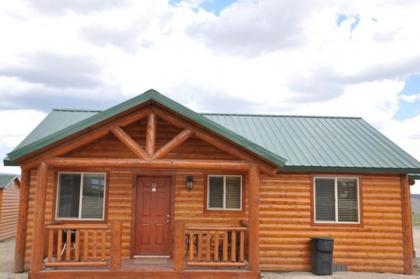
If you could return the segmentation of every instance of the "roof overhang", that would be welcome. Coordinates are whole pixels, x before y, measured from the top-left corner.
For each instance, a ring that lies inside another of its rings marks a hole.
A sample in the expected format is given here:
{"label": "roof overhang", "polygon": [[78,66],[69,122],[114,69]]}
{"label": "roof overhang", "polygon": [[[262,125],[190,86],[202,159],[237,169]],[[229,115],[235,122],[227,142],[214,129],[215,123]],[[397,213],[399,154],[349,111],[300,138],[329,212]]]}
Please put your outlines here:
{"label": "roof overhang", "polygon": [[420,169],[418,173],[409,173],[408,176],[409,179],[418,180],[420,180]]}
{"label": "roof overhang", "polygon": [[[362,173],[360,174],[366,173],[389,174],[408,174],[409,179],[420,179],[420,169],[404,168],[374,168],[352,167],[332,167],[310,166],[285,166],[280,168],[278,172],[281,173],[288,173],[286,172],[302,173],[306,172],[315,173]],[[413,174],[411,173],[418,173],[419,174]]]}

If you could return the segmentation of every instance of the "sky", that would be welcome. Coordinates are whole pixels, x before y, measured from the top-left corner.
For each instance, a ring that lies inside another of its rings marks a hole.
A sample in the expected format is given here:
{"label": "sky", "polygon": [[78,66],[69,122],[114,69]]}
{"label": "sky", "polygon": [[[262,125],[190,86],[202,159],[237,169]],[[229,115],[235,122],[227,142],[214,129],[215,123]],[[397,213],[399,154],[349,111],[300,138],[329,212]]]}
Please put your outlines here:
{"label": "sky", "polygon": [[[11,151],[45,116],[53,108],[104,109],[152,88],[199,112],[221,112],[361,116],[416,158],[420,160],[420,39],[418,27],[420,23],[420,0],[355,0],[349,1],[293,0],[157,0],[151,1],[117,0],[15,0],[0,3],[0,158]],[[19,172],[18,168],[0,166],[0,172]],[[420,193],[420,180],[412,191]]]}

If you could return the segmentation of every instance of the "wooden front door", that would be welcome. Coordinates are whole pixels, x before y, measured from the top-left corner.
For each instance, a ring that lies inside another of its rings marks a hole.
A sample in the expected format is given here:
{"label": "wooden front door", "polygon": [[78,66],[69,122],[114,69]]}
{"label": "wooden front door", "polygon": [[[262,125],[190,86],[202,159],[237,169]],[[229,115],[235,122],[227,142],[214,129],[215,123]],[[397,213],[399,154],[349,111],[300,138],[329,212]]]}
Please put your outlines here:
{"label": "wooden front door", "polygon": [[136,202],[135,245],[134,253],[137,255],[169,255],[170,230],[171,210],[170,211],[171,203],[171,177],[162,177],[142,176],[137,178]]}

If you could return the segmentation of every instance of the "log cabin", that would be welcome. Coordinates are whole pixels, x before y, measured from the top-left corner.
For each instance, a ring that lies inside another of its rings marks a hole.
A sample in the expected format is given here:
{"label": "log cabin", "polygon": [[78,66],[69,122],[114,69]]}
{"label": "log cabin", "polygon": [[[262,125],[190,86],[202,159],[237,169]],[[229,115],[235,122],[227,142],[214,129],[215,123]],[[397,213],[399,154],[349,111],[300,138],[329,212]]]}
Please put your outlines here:
{"label": "log cabin", "polygon": [[420,163],[360,118],[340,117],[197,113],[151,89],[143,94],[103,111],[55,109],[4,159],[5,165],[21,167],[21,189],[15,260],[16,272],[28,271],[33,278],[98,278],[208,278],[258,278],[261,271],[309,271],[311,267],[310,242],[312,237],[325,236],[334,238],[334,267],[339,270],[399,273],[411,274],[413,270],[413,239],[411,223],[410,184],[420,173]]}
{"label": "log cabin", "polygon": [[11,174],[0,174],[0,241],[2,241],[14,237],[16,234],[16,230],[18,217],[19,201],[20,180],[18,176]]}

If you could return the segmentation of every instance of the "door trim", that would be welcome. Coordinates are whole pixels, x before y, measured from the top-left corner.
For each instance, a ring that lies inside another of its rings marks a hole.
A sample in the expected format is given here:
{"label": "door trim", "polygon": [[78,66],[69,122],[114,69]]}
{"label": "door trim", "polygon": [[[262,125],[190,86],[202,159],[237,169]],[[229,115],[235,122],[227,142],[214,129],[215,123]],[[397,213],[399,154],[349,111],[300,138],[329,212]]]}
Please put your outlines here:
{"label": "door trim", "polygon": [[135,251],[135,230],[137,214],[136,208],[137,186],[137,182],[138,178],[143,176],[154,177],[170,177],[171,181],[170,186],[170,200],[171,204],[170,209],[171,219],[170,217],[169,236],[169,248],[168,246],[169,256],[172,260],[174,251],[173,246],[174,235],[175,227],[174,229],[175,211],[175,195],[176,175],[176,171],[172,170],[138,170],[132,172],[132,203],[131,210],[132,214],[131,225],[130,250],[130,254],[129,256],[132,260],[136,256]]}

